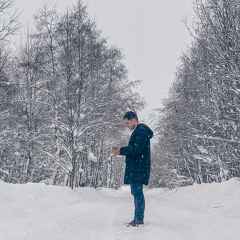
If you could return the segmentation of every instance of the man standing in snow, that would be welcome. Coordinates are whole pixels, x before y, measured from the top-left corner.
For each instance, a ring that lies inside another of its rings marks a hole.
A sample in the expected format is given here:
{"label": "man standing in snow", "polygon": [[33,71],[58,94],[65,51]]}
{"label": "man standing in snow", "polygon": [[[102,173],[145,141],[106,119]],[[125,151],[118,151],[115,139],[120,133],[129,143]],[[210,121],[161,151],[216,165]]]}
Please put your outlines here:
{"label": "man standing in snow", "polygon": [[133,221],[130,222],[129,225],[136,226],[140,224],[144,224],[144,219],[145,201],[143,191],[143,184],[148,185],[150,173],[151,164],[150,149],[150,140],[153,136],[153,132],[147,125],[138,123],[137,113],[129,111],[124,115],[123,119],[126,125],[130,130],[134,130],[131,135],[128,146],[124,147],[113,147],[112,150],[115,155],[122,155],[126,156],[126,165],[124,179],[124,184],[130,184],[131,189],[131,193],[134,197],[135,213]]}

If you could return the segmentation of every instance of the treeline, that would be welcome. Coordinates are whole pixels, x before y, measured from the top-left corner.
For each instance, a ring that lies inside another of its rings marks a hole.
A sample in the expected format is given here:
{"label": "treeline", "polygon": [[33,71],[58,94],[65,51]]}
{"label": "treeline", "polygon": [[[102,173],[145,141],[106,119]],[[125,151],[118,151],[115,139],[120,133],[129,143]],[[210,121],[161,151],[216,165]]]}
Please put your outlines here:
{"label": "treeline", "polygon": [[[110,46],[93,20],[89,17],[86,6],[81,0],[63,14],[58,13],[55,8],[45,5],[34,15],[35,29],[28,32],[26,37],[16,50],[9,45],[9,39],[19,28],[17,13],[9,15],[8,11],[14,2],[13,0],[0,0],[0,153],[0,179],[13,183],[19,183],[47,181],[51,184],[71,186],[118,187],[122,184],[124,158],[111,156],[111,145],[126,145],[130,134],[126,132],[121,118],[127,110],[139,110],[144,106],[144,102],[138,94],[134,93],[132,87],[139,82],[129,82],[127,70],[124,64],[122,51],[114,46]],[[240,104],[240,2],[236,0],[195,0],[194,5],[196,16],[193,25],[189,30],[193,40],[188,50],[182,54],[174,82],[167,98],[163,100],[163,107],[157,111],[155,125],[155,134],[157,141],[152,148],[152,169],[150,187],[174,187],[205,182],[221,181],[233,177],[240,177],[240,136],[239,132]]]}
{"label": "treeline", "polygon": [[[37,182],[48,179],[51,184],[74,186],[91,186],[96,187],[109,185],[117,187],[120,182],[122,166],[117,160],[110,156],[112,144],[126,144],[128,137],[124,136],[124,125],[121,118],[128,109],[139,110],[145,104],[138,94],[134,93],[132,87],[138,83],[128,81],[126,68],[123,62],[123,56],[121,50],[113,46],[109,46],[96,24],[89,16],[86,5],[82,1],[78,1],[76,5],[69,9],[64,14],[60,14],[54,7],[50,8],[46,5],[41,8],[34,17],[35,31],[28,31],[26,38],[13,55],[11,47],[5,48],[9,37],[6,31],[6,38],[1,40],[0,73],[0,162],[0,178],[5,181],[14,183]],[[0,5],[14,2],[10,0],[2,0]],[[18,26],[16,17],[12,28]],[[6,8],[0,13],[4,14]]]}
{"label": "treeline", "polygon": [[158,143],[155,147],[152,185],[172,187],[204,182],[221,181],[233,177],[240,177],[240,153],[239,149],[240,143],[240,73],[240,1],[236,0],[195,0],[194,5],[196,19],[190,30],[193,40],[191,46],[181,57],[181,63],[176,73],[175,80],[167,98],[163,102],[163,107],[157,111],[156,128],[158,132]]}

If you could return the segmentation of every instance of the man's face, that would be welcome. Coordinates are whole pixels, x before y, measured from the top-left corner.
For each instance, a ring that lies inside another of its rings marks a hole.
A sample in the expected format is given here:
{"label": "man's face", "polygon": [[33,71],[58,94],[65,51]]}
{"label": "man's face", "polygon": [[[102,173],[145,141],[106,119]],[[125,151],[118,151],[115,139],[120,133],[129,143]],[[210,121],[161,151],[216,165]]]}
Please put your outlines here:
{"label": "man's face", "polygon": [[135,129],[136,125],[136,120],[134,119],[131,120],[125,119],[124,120],[126,127],[127,127],[131,130]]}

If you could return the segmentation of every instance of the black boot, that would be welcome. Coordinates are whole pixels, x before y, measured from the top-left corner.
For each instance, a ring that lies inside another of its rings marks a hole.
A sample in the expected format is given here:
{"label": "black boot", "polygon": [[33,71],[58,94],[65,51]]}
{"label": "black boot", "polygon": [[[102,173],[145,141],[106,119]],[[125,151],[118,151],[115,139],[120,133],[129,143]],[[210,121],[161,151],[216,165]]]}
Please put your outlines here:
{"label": "black boot", "polygon": [[144,221],[139,221],[134,219],[134,220],[129,223],[128,222],[128,226],[132,226],[137,227],[139,225],[144,224]]}

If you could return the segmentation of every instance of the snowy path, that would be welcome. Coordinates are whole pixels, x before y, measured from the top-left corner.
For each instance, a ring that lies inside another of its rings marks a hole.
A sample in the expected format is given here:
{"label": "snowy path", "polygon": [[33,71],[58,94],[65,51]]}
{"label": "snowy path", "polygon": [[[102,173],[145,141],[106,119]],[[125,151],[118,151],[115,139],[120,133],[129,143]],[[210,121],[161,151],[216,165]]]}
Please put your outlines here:
{"label": "snowy path", "polygon": [[[86,202],[77,201],[64,208],[45,212],[19,219],[7,221],[0,225],[0,231],[4,237],[0,239],[9,240],[29,240],[64,240],[68,239],[71,240],[80,239],[84,240],[99,239],[122,239],[120,240],[129,239],[139,239],[158,239],[159,233],[158,229],[154,238],[150,223],[146,223],[145,227],[134,228],[127,228],[124,223],[131,221],[133,216],[133,202],[131,194],[119,194],[114,191],[110,195],[102,197],[94,201]],[[106,191],[107,195],[109,190]]]}
{"label": "snowy path", "polygon": [[[16,213],[16,218],[12,217],[7,220],[0,220],[0,240],[92,240],[102,239],[107,240],[153,240],[157,239],[164,240],[240,240],[240,204],[238,203],[240,195],[240,191],[235,188],[240,186],[240,181],[233,181],[229,183],[201,186],[190,187],[172,191],[155,189],[145,192],[146,202],[145,225],[137,228],[126,227],[124,223],[129,222],[133,216],[133,199],[129,192],[104,189],[97,191],[93,189],[81,189],[74,193],[74,195],[69,195],[69,200],[65,199],[63,204],[58,205],[57,201],[62,201],[63,196],[59,192],[55,194],[58,198],[51,196],[51,199],[56,206],[47,207],[50,200],[46,198],[33,200],[33,196],[25,189],[25,194],[28,198],[28,202],[24,202],[20,197],[17,203],[10,203],[6,201],[4,205],[12,204],[14,210],[23,207],[26,211],[25,215]],[[46,189],[41,184],[41,188],[37,190],[41,197]],[[0,204],[4,203],[7,195],[0,197]],[[72,194],[69,189],[62,194]],[[30,201],[39,201],[36,206]],[[47,190],[52,192],[56,187]],[[35,186],[31,185],[31,192]],[[0,208],[0,213],[5,210]],[[37,205],[40,209],[35,209]]]}

